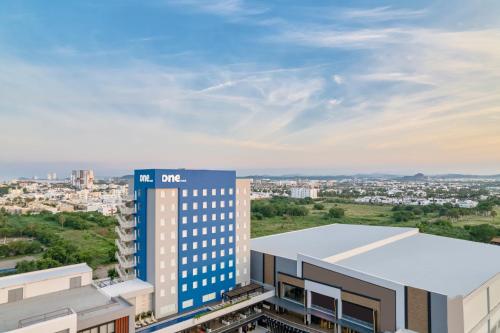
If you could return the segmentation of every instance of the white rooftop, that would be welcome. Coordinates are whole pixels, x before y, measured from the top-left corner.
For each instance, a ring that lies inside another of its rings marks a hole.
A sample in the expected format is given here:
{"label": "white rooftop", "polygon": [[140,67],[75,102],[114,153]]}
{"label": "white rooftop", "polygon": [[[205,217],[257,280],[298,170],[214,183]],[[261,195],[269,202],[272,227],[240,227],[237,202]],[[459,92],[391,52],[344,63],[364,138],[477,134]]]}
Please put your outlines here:
{"label": "white rooftop", "polygon": [[449,296],[467,295],[490,279],[500,273],[500,246],[486,244],[425,234],[419,234],[406,238],[340,261],[335,264],[410,286]]}
{"label": "white rooftop", "polygon": [[80,274],[85,273],[92,273],[92,270],[86,263],[60,267],[38,271],[31,272],[13,275],[0,278],[0,289],[14,286],[27,284],[39,281],[42,281],[60,277]]}
{"label": "white rooftop", "polygon": [[404,285],[422,289],[449,296],[467,295],[480,286],[500,273],[500,246],[486,244],[418,233],[418,229],[357,225],[336,224],[252,239],[252,250],[294,260],[301,254],[319,259],[325,262]]}
{"label": "white rooftop", "polygon": [[417,232],[415,228],[384,227],[378,226],[348,225],[346,224],[332,224],[323,226],[257,238],[251,239],[251,249],[256,251],[290,259],[296,260],[299,253],[321,259],[330,257],[384,240],[393,237],[402,235],[412,231]]}
{"label": "white rooftop", "polygon": [[126,281],[114,284],[101,288],[101,291],[108,295],[110,297],[115,297],[119,296],[128,297],[132,297],[139,294],[150,293],[154,291],[153,285],[147,282],[143,281],[139,279],[132,279]]}

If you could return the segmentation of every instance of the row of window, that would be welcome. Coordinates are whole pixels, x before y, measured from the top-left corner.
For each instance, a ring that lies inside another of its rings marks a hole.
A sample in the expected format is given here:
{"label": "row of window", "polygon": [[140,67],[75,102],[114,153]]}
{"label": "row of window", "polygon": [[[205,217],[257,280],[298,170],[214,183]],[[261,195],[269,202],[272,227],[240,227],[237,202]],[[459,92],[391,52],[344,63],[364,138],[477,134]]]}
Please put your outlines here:
{"label": "row of window", "polygon": [[[193,215],[191,218],[192,223],[198,223],[200,219],[198,215]],[[208,216],[207,214],[203,214],[202,216],[201,214],[201,221],[203,222],[207,222],[208,220]],[[226,216],[226,214],[224,213],[220,213],[219,216],[219,220],[221,221],[225,220]],[[210,217],[211,221],[217,221],[217,214],[213,213]],[[188,218],[187,216],[183,216],[181,222],[182,220],[182,224],[187,224],[188,222]],[[233,216],[233,212],[229,212],[227,216],[229,220],[232,220],[234,215]]]}
{"label": "row of window", "polygon": [[[193,281],[191,285],[191,289],[193,290],[197,289],[199,285],[203,286],[204,287],[208,285],[208,283],[209,279],[206,278],[199,281]],[[188,292],[188,284],[184,283],[181,287],[182,292]],[[217,282],[217,276],[212,276],[210,279],[210,283],[212,284],[216,284]],[[226,278],[226,274],[220,274],[219,279],[220,282],[224,282]],[[229,279],[233,279],[233,272],[229,272],[227,275],[228,280]]]}
{"label": "row of window", "polygon": [[[221,208],[226,208],[226,201],[222,200],[218,202],[216,201],[212,201],[211,200],[210,205],[212,209]],[[192,202],[191,206],[192,210],[198,210],[200,206],[198,202]],[[189,208],[189,207],[188,203],[184,202],[183,204],[182,202],[182,210],[186,212]],[[204,200],[201,204],[202,209],[208,209],[208,202]],[[229,207],[233,207],[234,203],[232,199],[227,202],[228,206]],[[243,200],[243,206],[247,205],[247,199]],[[176,211],[175,210],[174,204],[173,203],[172,207],[172,211]],[[239,205],[239,200],[237,200],[237,205]]]}
{"label": "row of window", "polygon": [[[208,260],[208,253],[205,252],[200,255],[196,254],[193,255],[190,263],[196,263],[200,260],[200,256],[202,261],[204,261]],[[222,258],[226,256],[226,250],[222,248],[219,252],[219,256],[218,256],[217,251],[212,251],[210,255],[212,259],[216,259],[217,257]],[[181,258],[181,264],[183,265],[187,265],[188,263],[188,258],[189,257],[185,256]],[[234,251],[233,248],[229,248],[227,252],[229,256],[233,255]]]}
{"label": "row of window", "polygon": [[[201,191],[197,189],[193,189],[190,194],[194,197],[198,196],[200,192],[203,197],[207,196],[209,192],[208,189],[202,189]],[[210,190],[210,192],[212,196],[216,196],[218,191],[222,197],[226,194],[226,189],[224,188],[216,189],[214,188]],[[189,190],[187,189],[183,189],[182,192],[182,197],[188,197],[189,195]],[[233,188],[229,188],[228,191],[229,196],[234,194]]]}
{"label": "row of window", "polygon": [[[199,272],[198,267],[196,267],[192,269],[192,277],[197,276]],[[208,266],[206,265],[201,268],[201,274],[204,274],[208,272]],[[188,277],[188,272],[187,270],[183,270],[181,274],[182,278],[184,278],[184,279]],[[226,262],[223,261],[219,263],[219,268],[221,269],[225,269],[226,267]],[[227,264],[228,267],[230,268],[234,266],[234,262],[233,260],[229,260]],[[217,263],[216,265],[215,263],[211,265],[211,271],[213,272],[217,270]]]}
{"label": "row of window", "polygon": [[[201,232],[201,235],[207,235],[209,230],[207,227],[203,227],[199,229],[194,227],[191,231],[191,236],[195,237],[199,235]],[[182,238],[187,238],[188,236],[188,230],[182,230],[181,235]],[[217,227],[212,225],[211,230],[211,234],[216,234],[217,232]],[[220,228],[220,232],[223,233],[225,232],[225,228]],[[230,236],[229,243],[233,243],[232,237],[233,236]],[[233,231],[233,228],[228,228],[229,232]]]}

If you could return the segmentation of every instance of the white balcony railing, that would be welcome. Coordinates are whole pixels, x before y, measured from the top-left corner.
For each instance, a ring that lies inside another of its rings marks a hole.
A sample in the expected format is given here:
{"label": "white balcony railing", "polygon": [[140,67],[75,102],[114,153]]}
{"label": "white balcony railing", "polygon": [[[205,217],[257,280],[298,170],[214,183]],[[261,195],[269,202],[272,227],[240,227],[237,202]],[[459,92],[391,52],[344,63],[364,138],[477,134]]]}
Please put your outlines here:
{"label": "white balcony railing", "polygon": [[120,266],[125,269],[129,269],[134,267],[136,266],[135,259],[135,258],[131,260],[126,259],[117,253],[115,253],[115,256],[118,261]]}
{"label": "white balcony railing", "polygon": [[129,229],[134,228],[136,227],[136,223],[135,220],[129,220],[125,219],[122,215],[117,215],[117,219],[121,228],[124,229]]}
{"label": "white balcony railing", "polygon": [[123,268],[118,265],[116,265],[115,268],[116,269],[121,280],[127,280],[135,278],[135,273],[131,272],[129,272],[129,270]]}
{"label": "white balcony railing", "polygon": [[129,233],[125,233],[117,226],[116,225],[115,230],[118,235],[121,242],[125,243],[133,241],[136,239],[135,232]]}
{"label": "white balcony railing", "polygon": [[121,255],[126,256],[131,255],[136,253],[136,249],[135,244],[127,243],[122,243],[119,239],[115,239],[115,243]]}
{"label": "white balcony railing", "polygon": [[120,212],[121,215],[130,215],[135,213],[135,209],[134,208],[130,208],[124,205],[119,205],[118,208]]}

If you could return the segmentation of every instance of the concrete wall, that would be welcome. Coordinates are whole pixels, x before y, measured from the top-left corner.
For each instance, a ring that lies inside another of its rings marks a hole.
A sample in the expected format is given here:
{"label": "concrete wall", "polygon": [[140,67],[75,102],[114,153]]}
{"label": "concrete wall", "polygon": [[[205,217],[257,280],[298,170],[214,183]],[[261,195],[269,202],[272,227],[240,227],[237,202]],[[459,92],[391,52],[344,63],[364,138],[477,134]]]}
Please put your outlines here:
{"label": "concrete wall", "polygon": [[[42,275],[40,271],[16,275],[18,279],[19,283],[15,283],[15,282],[4,288],[0,289],[0,304],[7,303],[8,299],[8,291],[12,289],[23,288],[23,298],[28,298],[42,295],[63,290],[70,289],[70,279],[74,277],[81,277],[81,282],[82,286],[90,284],[92,281],[92,271],[76,274],[65,274],[61,276],[53,276],[47,277],[46,273],[51,272],[63,271],[64,267],[62,268],[56,268],[43,271]],[[44,278],[40,280],[27,283],[23,282],[22,276],[31,275],[37,275],[37,274]],[[10,276],[5,278],[11,278]]]}
{"label": "concrete wall", "polygon": [[153,306],[156,317],[163,317],[178,312],[178,306],[178,251],[178,189],[148,189],[148,233],[147,237],[148,255],[147,262],[148,272],[148,280],[154,287]]}
{"label": "concrete wall", "polygon": [[297,264],[295,260],[293,260],[281,257],[276,257],[275,268],[276,274],[281,273],[279,272],[284,273],[290,275],[297,276]]}
{"label": "concrete wall", "polygon": [[259,252],[255,251],[251,251],[251,279],[256,281],[259,282],[263,283],[263,254]]}
{"label": "concrete wall", "polygon": [[463,318],[464,332],[470,333],[485,332],[488,330],[488,326],[495,327],[497,319],[500,315],[500,274],[497,275],[472,292],[463,299]]}
{"label": "concrete wall", "polygon": [[247,179],[236,179],[236,204],[235,208],[236,240],[236,283],[244,285],[250,283],[250,266],[251,262],[250,247],[250,233],[251,229],[250,208],[251,203],[250,198],[251,189],[250,188],[251,180]]}

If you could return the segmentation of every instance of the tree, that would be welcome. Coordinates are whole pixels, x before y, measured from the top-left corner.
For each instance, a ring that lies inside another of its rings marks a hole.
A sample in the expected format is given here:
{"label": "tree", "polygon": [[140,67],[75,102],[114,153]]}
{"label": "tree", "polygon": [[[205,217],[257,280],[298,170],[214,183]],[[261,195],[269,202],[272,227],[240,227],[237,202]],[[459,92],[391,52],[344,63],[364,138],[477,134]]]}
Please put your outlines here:
{"label": "tree", "polygon": [[313,208],[316,210],[324,210],[325,208],[325,206],[324,205],[320,203],[315,203],[317,204],[314,204]]}
{"label": "tree", "polygon": [[469,229],[470,234],[472,238],[472,240],[476,241],[489,243],[490,242],[492,238],[496,236],[498,232],[498,229],[488,224],[480,224],[482,225],[471,226]]}
{"label": "tree", "polygon": [[112,282],[113,281],[118,277],[118,273],[115,268],[112,268],[108,270],[107,273],[108,278],[110,278]]}
{"label": "tree", "polygon": [[340,218],[344,216],[345,215],[345,211],[343,208],[335,207],[336,208],[331,208],[326,215],[329,218]]}
{"label": "tree", "polygon": [[62,229],[64,228],[64,224],[66,220],[65,216],[63,214],[59,214],[58,219],[59,224],[60,224]]}
{"label": "tree", "polygon": [[493,220],[494,218],[495,220],[496,215],[497,217],[497,212],[494,210],[492,210],[490,214]]}

